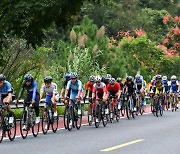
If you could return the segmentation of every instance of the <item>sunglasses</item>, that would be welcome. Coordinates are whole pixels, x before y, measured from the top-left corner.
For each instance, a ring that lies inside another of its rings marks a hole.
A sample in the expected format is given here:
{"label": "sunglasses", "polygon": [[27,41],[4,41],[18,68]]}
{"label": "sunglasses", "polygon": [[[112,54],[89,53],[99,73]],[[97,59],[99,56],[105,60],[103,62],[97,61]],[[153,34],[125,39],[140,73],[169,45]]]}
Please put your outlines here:
{"label": "sunglasses", "polygon": [[76,80],[76,78],[71,78],[71,80]]}

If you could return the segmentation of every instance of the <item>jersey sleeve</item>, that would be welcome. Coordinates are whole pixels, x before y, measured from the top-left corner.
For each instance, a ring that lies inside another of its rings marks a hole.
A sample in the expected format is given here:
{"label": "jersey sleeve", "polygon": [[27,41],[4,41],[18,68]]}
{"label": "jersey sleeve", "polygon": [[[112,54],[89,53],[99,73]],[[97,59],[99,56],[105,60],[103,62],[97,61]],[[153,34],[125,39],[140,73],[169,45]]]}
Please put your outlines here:
{"label": "jersey sleeve", "polygon": [[81,91],[82,89],[82,83],[79,79],[78,81],[78,90]]}
{"label": "jersey sleeve", "polygon": [[69,90],[70,89],[71,81],[68,81],[67,85],[66,90]]}
{"label": "jersey sleeve", "polygon": [[116,86],[117,84],[117,89],[118,91],[121,90],[120,84],[117,83]]}
{"label": "jersey sleeve", "polygon": [[36,95],[38,87],[37,88],[37,83],[35,82],[33,82],[33,91],[32,100],[36,101],[34,100],[36,100]]}
{"label": "jersey sleeve", "polygon": [[57,91],[57,84],[55,82],[54,84],[53,88],[54,86],[53,93],[55,93],[56,95]]}
{"label": "jersey sleeve", "polygon": [[87,82],[86,85],[85,89],[88,90],[89,86],[89,82]]}
{"label": "jersey sleeve", "polygon": [[8,82],[7,83],[7,91],[8,93],[12,93],[13,92],[11,84]]}
{"label": "jersey sleeve", "polygon": [[40,90],[40,93],[44,93],[45,89],[45,85],[43,83]]}

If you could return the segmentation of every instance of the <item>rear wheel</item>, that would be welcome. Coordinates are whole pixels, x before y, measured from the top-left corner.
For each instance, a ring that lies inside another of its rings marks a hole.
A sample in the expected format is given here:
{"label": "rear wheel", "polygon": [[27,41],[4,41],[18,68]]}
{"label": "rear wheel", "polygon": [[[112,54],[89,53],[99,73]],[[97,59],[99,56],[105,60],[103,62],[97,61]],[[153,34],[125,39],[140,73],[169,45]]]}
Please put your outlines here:
{"label": "rear wheel", "polygon": [[[23,111],[22,116],[21,114],[20,125],[20,130],[22,138],[25,139],[26,138],[28,133],[27,126],[27,111]],[[24,126],[25,126],[25,127],[24,128]]]}
{"label": "rear wheel", "polygon": [[[11,141],[13,141],[15,137],[16,133],[16,119],[13,112],[12,111],[12,116],[11,117],[13,118],[13,122],[12,123],[8,123],[8,128],[9,128],[8,132],[8,136]],[[9,118],[10,118],[10,117],[9,116]],[[8,121],[9,121],[9,120],[8,119]]]}
{"label": "rear wheel", "polygon": [[46,134],[49,129],[49,118],[47,110],[45,109],[42,115],[42,129],[44,136]]}
{"label": "rear wheel", "polygon": [[31,121],[32,123],[32,132],[34,137],[37,137],[39,130],[40,123],[36,123],[36,117],[35,112],[33,112],[33,116],[31,120],[33,121]]}
{"label": "rear wheel", "polygon": [[58,115],[53,117],[53,121],[51,125],[52,125],[52,129],[55,134],[58,128],[58,124],[59,116]]}
{"label": "rear wheel", "polygon": [[[75,123],[77,130],[79,130],[81,126],[82,120],[82,114],[78,114],[79,115],[76,115],[75,119]],[[82,111],[80,112],[82,113]]]}

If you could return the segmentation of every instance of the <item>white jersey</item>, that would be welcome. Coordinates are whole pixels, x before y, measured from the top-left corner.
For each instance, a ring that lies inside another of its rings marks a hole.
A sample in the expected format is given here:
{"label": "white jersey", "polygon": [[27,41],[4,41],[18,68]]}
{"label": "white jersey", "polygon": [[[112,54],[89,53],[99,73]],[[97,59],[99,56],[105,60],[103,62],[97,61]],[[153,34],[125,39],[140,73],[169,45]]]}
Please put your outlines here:
{"label": "white jersey", "polygon": [[46,92],[46,95],[53,95],[53,94],[57,95],[58,94],[57,89],[57,84],[52,82],[50,86],[50,87],[47,88],[44,83],[42,86],[40,92],[42,93]]}

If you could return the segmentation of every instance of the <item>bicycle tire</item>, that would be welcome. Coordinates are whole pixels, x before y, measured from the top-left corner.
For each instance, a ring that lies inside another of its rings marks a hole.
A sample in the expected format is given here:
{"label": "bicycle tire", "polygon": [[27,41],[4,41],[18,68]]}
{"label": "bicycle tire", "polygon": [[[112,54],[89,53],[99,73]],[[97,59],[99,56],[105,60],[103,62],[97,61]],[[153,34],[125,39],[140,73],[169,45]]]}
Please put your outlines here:
{"label": "bicycle tire", "polygon": [[40,121],[37,125],[35,122],[35,120],[36,116],[34,111],[33,113],[33,117],[32,121],[33,119],[32,126],[32,132],[34,137],[37,137],[39,132]]}
{"label": "bicycle tire", "polygon": [[[12,141],[13,141],[16,135],[16,119],[13,112],[12,111],[12,116],[14,119],[13,123],[11,124],[8,123],[8,128],[9,128],[8,132],[8,136],[11,142]],[[14,128],[14,131],[11,132],[12,128]],[[9,114],[8,116],[8,122],[9,120]]]}
{"label": "bicycle tire", "polygon": [[[27,119],[26,113],[27,115],[26,111],[23,111],[22,116],[21,114],[20,125],[20,130],[22,138],[25,139],[27,137],[28,131],[29,130],[23,130],[22,126],[24,125],[24,116],[26,116],[26,121]],[[27,124],[25,124],[26,126],[27,128]],[[25,134],[22,133],[25,132]]]}
{"label": "bicycle tire", "polygon": [[64,111],[64,126],[66,130],[67,128],[67,123],[68,111],[68,105],[66,105]]}
{"label": "bicycle tire", "polygon": [[[91,104],[89,104],[88,109],[88,120],[89,126],[91,126],[93,121],[93,112]],[[91,110],[91,113],[89,113],[89,110]],[[91,122],[90,119],[90,115],[91,117]]]}
{"label": "bicycle tire", "polygon": [[119,111],[117,106],[114,108],[115,112],[116,121],[119,122],[120,118],[120,109]]}
{"label": "bicycle tire", "polygon": [[[103,109],[103,106],[101,107],[101,119],[102,119],[103,126],[106,127],[107,124],[107,116],[108,116],[108,114],[105,114],[105,106],[104,109]],[[110,119],[112,119],[110,118]],[[103,111],[102,111],[103,110]]]}
{"label": "bicycle tire", "polygon": [[[100,124],[101,118],[101,114],[99,105],[96,107],[98,108],[95,112],[94,123],[95,121],[95,127],[98,128]],[[96,119],[98,119],[98,123],[97,120]]]}
{"label": "bicycle tire", "polygon": [[82,119],[82,111],[81,109],[81,114],[79,114],[74,118],[76,118],[75,125],[78,131],[81,127]]}
{"label": "bicycle tire", "polygon": [[[44,135],[46,134],[46,135],[49,129],[50,121],[49,121],[48,111],[45,109],[42,114],[42,122],[41,123],[42,123],[42,130]],[[45,125],[47,125],[47,129],[45,129]],[[44,124],[46,124],[44,125]]]}
{"label": "bicycle tire", "polygon": [[[74,122],[73,119],[73,107],[71,106],[69,106],[68,110],[67,123],[67,128],[70,132],[72,130]],[[70,124],[72,120],[72,124],[70,126]]]}
{"label": "bicycle tire", "polygon": [[4,135],[4,118],[1,112],[0,115],[0,144],[2,142]]}
{"label": "bicycle tire", "polygon": [[53,117],[53,121],[51,125],[52,126],[52,130],[55,134],[58,128],[59,115],[58,117],[58,115],[55,117]]}

